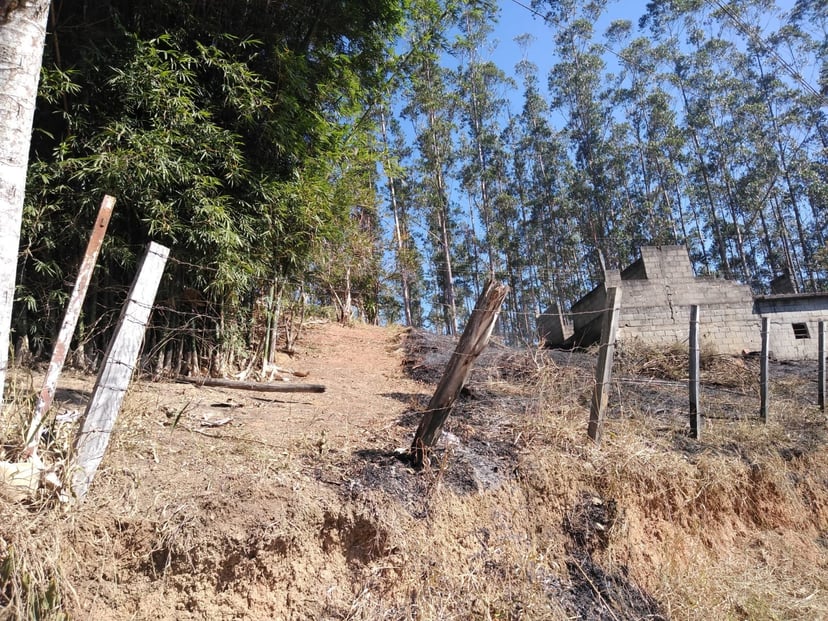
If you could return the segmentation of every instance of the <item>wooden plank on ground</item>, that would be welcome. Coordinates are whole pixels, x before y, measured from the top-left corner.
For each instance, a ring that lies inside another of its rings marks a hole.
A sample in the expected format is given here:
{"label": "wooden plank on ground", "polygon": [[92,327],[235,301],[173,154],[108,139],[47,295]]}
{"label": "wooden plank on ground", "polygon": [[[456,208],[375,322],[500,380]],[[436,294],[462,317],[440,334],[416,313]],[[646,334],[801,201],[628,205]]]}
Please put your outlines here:
{"label": "wooden plank on ground", "polygon": [[139,265],[138,272],[123,308],[114,336],[110,342],[96,381],[92,396],[85,413],[81,427],[75,439],[75,466],[72,478],[73,493],[81,500],[86,494],[104,455],[139,354],[146,327],[170,249],[155,243],[150,243]]}
{"label": "wooden plank on ground", "polygon": [[312,384],[270,383],[241,381],[217,378],[201,377],[185,377],[181,376],[176,378],[176,381],[191,383],[200,386],[226,388],[237,390],[242,390],[266,392],[293,393],[320,393],[325,392],[326,388],[324,385]]}

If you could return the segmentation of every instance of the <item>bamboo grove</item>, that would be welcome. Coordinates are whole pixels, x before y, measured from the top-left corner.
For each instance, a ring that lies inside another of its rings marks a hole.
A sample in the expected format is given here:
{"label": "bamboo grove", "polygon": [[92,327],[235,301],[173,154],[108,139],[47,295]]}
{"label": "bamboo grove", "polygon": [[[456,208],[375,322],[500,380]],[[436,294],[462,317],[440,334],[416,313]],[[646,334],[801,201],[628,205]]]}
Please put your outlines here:
{"label": "bamboo grove", "polygon": [[[630,19],[610,21],[608,0],[521,2],[528,19],[543,20],[548,37],[519,39],[524,58],[511,68],[490,61],[500,4],[485,0],[260,1],[131,3],[112,0],[92,6],[54,2],[34,134],[21,251],[14,330],[37,350],[48,349],[97,203],[105,191],[119,200],[75,346],[89,358],[103,347],[143,245],[150,238],[173,248],[146,350],[158,369],[223,365],[290,346],[298,315],[330,309],[332,319],[406,323],[452,334],[461,329],[490,273],[510,286],[498,332],[510,342],[533,342],[535,316],[554,301],[565,307],[600,281],[604,269],[627,265],[643,244],[687,244],[697,274],[737,279],[765,293],[775,277],[787,274],[801,293],[824,289],[828,264],[828,7],[819,0],[797,0],[783,6],[769,0],[653,0]],[[551,70],[542,72],[532,60],[552,57]]]}

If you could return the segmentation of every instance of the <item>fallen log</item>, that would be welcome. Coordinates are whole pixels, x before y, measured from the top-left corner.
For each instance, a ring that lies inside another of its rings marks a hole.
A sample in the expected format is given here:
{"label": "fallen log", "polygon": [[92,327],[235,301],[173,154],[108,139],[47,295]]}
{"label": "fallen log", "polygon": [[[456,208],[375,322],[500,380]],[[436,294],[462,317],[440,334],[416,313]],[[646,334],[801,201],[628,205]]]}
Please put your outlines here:
{"label": "fallen log", "polygon": [[216,378],[200,377],[188,377],[178,376],[175,381],[188,383],[201,386],[265,392],[297,393],[301,392],[308,393],[320,393],[325,392],[326,386],[315,384],[266,383],[232,380]]}

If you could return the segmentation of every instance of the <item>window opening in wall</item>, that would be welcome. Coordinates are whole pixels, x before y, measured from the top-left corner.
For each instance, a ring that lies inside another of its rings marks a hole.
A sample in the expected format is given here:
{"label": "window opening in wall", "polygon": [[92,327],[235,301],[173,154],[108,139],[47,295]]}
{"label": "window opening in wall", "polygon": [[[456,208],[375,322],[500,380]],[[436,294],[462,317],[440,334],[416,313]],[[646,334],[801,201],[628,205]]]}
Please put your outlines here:
{"label": "window opening in wall", "polygon": [[806,339],[810,338],[808,327],[806,323],[793,323],[792,326],[794,334],[795,339]]}

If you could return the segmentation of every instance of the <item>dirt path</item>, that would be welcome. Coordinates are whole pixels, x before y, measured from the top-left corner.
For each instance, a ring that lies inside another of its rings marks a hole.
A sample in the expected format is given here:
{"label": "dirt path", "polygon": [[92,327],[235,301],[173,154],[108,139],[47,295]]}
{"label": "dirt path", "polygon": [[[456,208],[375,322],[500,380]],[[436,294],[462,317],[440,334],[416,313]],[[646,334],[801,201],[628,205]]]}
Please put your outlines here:
{"label": "dirt path", "polygon": [[399,328],[379,328],[368,326],[352,328],[331,324],[309,325],[302,351],[290,362],[296,370],[307,371],[310,375],[304,381],[323,384],[327,392],[320,394],[302,394],[290,399],[281,398],[263,412],[279,417],[278,429],[271,427],[268,420],[261,420],[263,435],[273,434],[276,441],[295,439],[302,436],[317,438],[324,432],[331,445],[340,446],[359,438],[380,435],[396,422],[412,400],[429,389],[404,376],[401,366],[403,355],[399,339]]}
{"label": "dirt path", "polygon": [[[198,387],[167,383],[143,384],[136,389],[155,396],[165,408],[184,408],[185,419],[222,418],[229,411],[234,420],[230,427],[274,447],[286,448],[298,441],[326,442],[329,447],[341,447],[362,437],[368,438],[382,434],[397,421],[410,402],[429,388],[406,377],[401,367],[403,357],[399,328],[382,328],[370,326],[349,327],[326,323],[309,325],[293,358],[281,357],[277,364],[290,370],[308,373],[306,378],[292,378],[291,383],[322,384],[327,390],[323,393],[265,393]],[[212,406],[232,405],[229,409]]]}

